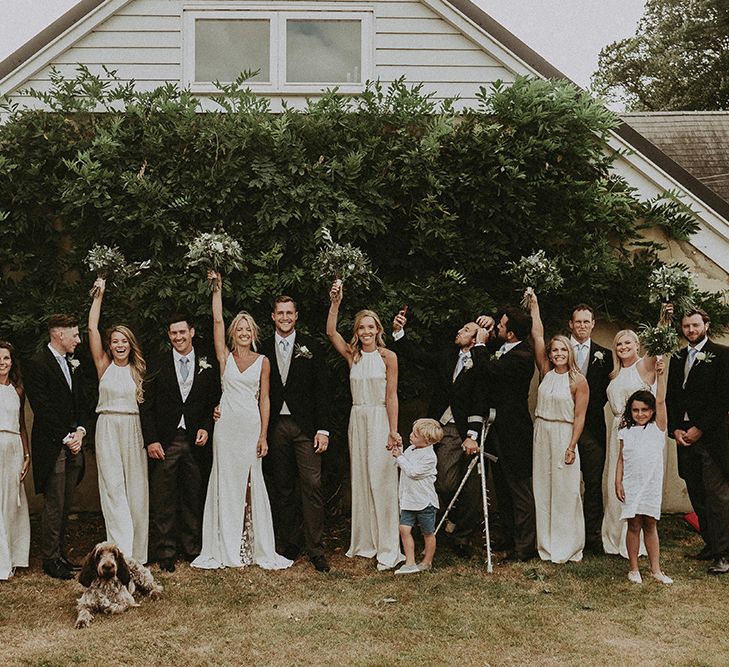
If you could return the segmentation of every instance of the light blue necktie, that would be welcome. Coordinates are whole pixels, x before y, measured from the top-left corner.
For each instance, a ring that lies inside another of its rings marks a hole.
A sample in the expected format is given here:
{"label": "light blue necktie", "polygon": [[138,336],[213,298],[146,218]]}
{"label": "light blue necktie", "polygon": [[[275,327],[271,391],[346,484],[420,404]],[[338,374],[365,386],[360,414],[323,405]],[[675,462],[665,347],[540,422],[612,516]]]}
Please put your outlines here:
{"label": "light blue necktie", "polygon": [[190,361],[188,357],[181,357],[179,361],[180,363],[180,375],[183,382],[186,382],[189,376],[189,361]]}
{"label": "light blue necktie", "polygon": [[56,357],[59,364],[69,387],[72,388],[72,379],[68,361],[65,357],[58,356]]}

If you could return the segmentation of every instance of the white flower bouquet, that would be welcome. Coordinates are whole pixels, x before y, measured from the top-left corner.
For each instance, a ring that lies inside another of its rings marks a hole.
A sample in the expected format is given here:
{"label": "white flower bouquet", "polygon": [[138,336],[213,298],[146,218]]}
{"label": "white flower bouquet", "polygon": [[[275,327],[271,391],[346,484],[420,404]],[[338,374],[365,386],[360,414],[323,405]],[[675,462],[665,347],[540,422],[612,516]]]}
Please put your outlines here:
{"label": "white flower bouquet", "polygon": [[188,244],[188,250],[185,257],[190,267],[202,267],[205,271],[214,270],[221,273],[225,273],[242,268],[244,259],[242,249],[238,241],[224,231],[201,233]]}
{"label": "white flower bouquet", "polygon": [[[137,275],[151,266],[151,260],[128,263],[122,253],[117,246],[110,246],[95,244],[86,255],[84,262],[91,272],[117,286],[127,279]],[[95,285],[89,293],[93,298],[99,290]]]}
{"label": "white flower bouquet", "polygon": [[315,264],[317,278],[328,284],[335,280],[343,282],[355,282],[362,287],[367,287],[373,277],[373,272],[370,260],[362,250],[349,243],[342,245],[333,241],[330,231],[325,226],[319,231],[324,244],[317,256]]}
{"label": "white flower bouquet", "polygon": [[[558,290],[563,284],[563,280],[556,262],[548,258],[542,249],[528,256],[523,256],[516,262],[508,262],[506,272],[521,282],[524,288],[533,290],[537,287],[540,293]],[[530,298],[526,294],[521,303],[523,309],[529,309]]]}
{"label": "white flower bouquet", "polygon": [[[653,270],[648,282],[649,299],[650,303],[672,304],[679,313],[689,310],[694,306],[697,290],[688,267],[680,264],[664,265]],[[670,316],[666,316],[669,321]]]}
{"label": "white flower bouquet", "polygon": [[658,325],[652,326],[645,324],[641,325],[639,331],[639,340],[647,355],[653,357],[665,355],[670,356],[677,352],[680,347],[680,339],[676,329],[671,323],[659,323]]}

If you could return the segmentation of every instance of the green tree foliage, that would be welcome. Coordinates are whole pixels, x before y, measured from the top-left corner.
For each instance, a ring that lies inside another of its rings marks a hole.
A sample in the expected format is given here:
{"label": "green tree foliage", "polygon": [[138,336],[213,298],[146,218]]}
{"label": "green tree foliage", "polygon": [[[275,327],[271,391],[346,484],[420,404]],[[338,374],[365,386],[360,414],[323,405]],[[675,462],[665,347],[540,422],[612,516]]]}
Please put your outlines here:
{"label": "green tree foliage", "polygon": [[597,71],[593,78],[593,88],[609,99],[623,103],[630,111],[715,110],[729,109],[729,3],[725,0],[647,0],[645,12],[634,36],[610,44],[601,51]]}
{"label": "green tree foliage", "polygon": [[674,197],[644,203],[626,182],[608,170],[614,158],[604,145],[617,117],[568,83],[521,79],[514,84],[481,91],[479,108],[457,114],[449,103],[437,104],[400,80],[386,89],[375,83],[358,99],[329,93],[303,111],[269,114],[267,103],[243,88],[242,80],[220,91],[220,113],[201,113],[195,98],[171,85],[147,93],[99,80],[82,69],[75,80],[55,78],[52,92],[38,95],[52,111],[9,109],[0,130],[0,254],[2,282],[0,333],[27,351],[44,341],[44,318],[52,312],[69,311],[85,319],[93,277],[84,270],[83,259],[93,243],[117,245],[129,261],[152,260],[152,269],[106,296],[105,322],[126,321],[138,332],[147,352],[164,346],[165,316],[184,308],[198,316],[198,333],[210,340],[210,307],[206,275],[185,265],[186,244],[197,232],[223,229],[240,240],[248,263],[225,279],[227,313],[246,307],[267,329],[271,297],[281,292],[292,294],[300,304],[301,325],[315,334],[324,330],[328,286],[315,281],[316,233],[325,224],[337,241],[357,244],[371,257],[379,279],[365,292],[344,294],[348,315],[365,306],[375,308],[386,323],[407,302],[415,336],[425,343],[447,336],[467,318],[519,299],[518,282],[504,274],[507,262],[541,248],[558,262],[567,284],[560,294],[544,296],[543,311],[554,326],[565,321],[572,302],[589,301],[605,315],[630,322],[651,321],[656,307],[648,303],[644,285],[661,246],[641,238],[641,223],[685,239],[696,227],[690,215]]}

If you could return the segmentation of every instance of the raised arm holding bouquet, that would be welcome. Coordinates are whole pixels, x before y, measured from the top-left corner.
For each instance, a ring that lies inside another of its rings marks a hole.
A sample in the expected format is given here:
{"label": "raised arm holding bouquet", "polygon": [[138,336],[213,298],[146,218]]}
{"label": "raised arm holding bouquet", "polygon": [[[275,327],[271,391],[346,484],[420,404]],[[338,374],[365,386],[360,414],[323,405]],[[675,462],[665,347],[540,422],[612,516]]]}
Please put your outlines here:
{"label": "raised arm holding bouquet", "polygon": [[[185,257],[190,267],[199,267],[208,272],[214,272],[218,274],[223,274],[242,268],[244,258],[241,246],[235,239],[224,231],[219,232],[203,233],[194,238],[189,244]],[[216,290],[216,283],[212,273],[208,273],[208,281],[212,291]]]}
{"label": "raised arm holding bouquet", "polygon": [[531,306],[530,296],[537,287],[543,293],[559,289],[564,282],[556,263],[548,258],[542,249],[530,255],[521,257],[517,262],[507,262],[507,273],[521,282],[525,290],[521,303],[522,308],[528,311]]}
{"label": "raised arm holding bouquet", "polygon": [[[118,286],[125,280],[137,275],[151,266],[150,260],[128,263],[118,247],[96,244],[89,250],[84,261],[91,272],[96,274],[97,278],[103,279],[111,285]],[[100,288],[96,282],[88,294],[94,298]]]}

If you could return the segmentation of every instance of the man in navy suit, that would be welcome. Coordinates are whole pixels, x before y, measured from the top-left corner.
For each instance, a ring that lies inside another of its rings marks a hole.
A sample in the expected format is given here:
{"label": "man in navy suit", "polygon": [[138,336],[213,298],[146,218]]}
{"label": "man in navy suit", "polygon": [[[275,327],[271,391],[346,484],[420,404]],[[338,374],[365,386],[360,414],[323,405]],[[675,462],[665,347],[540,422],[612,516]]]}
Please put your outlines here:
{"label": "man in navy suit", "polygon": [[31,440],[32,444],[34,479],[36,491],[44,494],[41,547],[44,571],[51,577],[62,579],[72,579],[72,571],[80,568],[68,561],[65,552],[65,536],[67,519],[75,487],[82,478],[84,469],[83,440],[86,434],[86,413],[77,361],[71,357],[80,342],[78,326],[75,319],[67,315],[52,315],[48,322],[50,342],[45,348],[26,363],[25,385],[34,416]]}
{"label": "man in navy suit", "polygon": [[181,313],[170,317],[167,332],[172,348],[151,367],[144,382],[144,400],[139,407],[144,441],[150,461],[150,553],[154,554],[161,568],[170,572],[175,571],[175,557],[179,551],[185,560],[191,561],[200,553],[202,517],[209,473],[212,459],[210,438],[213,425],[213,410],[220,397],[220,379],[217,364],[196,353],[193,344],[195,330],[190,317]]}

